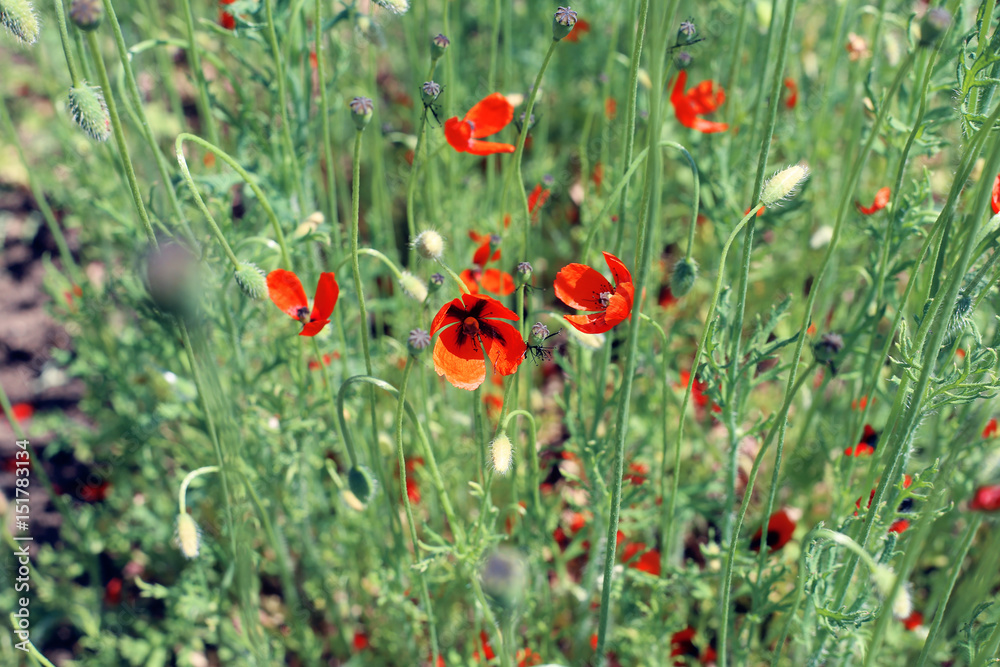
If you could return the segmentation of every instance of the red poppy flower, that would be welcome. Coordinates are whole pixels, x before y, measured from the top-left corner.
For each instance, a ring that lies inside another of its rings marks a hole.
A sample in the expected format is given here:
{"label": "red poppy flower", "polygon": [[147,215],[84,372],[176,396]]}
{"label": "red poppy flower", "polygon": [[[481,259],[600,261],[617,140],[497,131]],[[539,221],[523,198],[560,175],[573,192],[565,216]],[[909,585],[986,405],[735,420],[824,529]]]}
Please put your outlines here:
{"label": "red poppy flower", "polygon": [[534,222],[538,219],[539,209],[546,203],[551,193],[549,189],[543,189],[542,184],[535,185],[536,186],[528,197],[528,208]]}
{"label": "red poppy flower", "polygon": [[360,630],[354,632],[352,643],[355,651],[361,651],[367,649],[370,645],[369,638],[365,632]]}
{"label": "red poppy flower", "polygon": [[121,600],[122,581],[119,577],[111,578],[106,585],[104,597],[104,603],[109,606],[114,606],[119,604]]}
{"label": "red poppy flower", "polygon": [[853,448],[849,447],[844,450],[845,456],[856,456],[869,455],[873,454],[878,440],[878,434],[869,424],[865,424],[861,441]]}
{"label": "red poppy flower", "polygon": [[991,205],[994,215],[1000,214],[1000,174],[998,174],[994,182],[992,192]]}
{"label": "red poppy flower", "polygon": [[1000,485],[980,486],[976,491],[969,507],[974,511],[993,512],[1000,511]]}
{"label": "red poppy flower", "polygon": [[583,19],[578,19],[576,23],[564,40],[568,42],[579,42],[581,36],[589,32],[591,28],[589,22]]}
{"label": "red poppy flower", "polygon": [[627,563],[628,567],[648,573],[655,576],[659,576],[661,572],[660,559],[660,553],[654,549],[647,549],[646,543],[636,542],[627,544],[623,549],[621,558],[623,562]]}
{"label": "red poppy flower", "polygon": [[647,481],[650,470],[648,465],[640,463],[630,463],[627,472],[623,475],[623,479],[628,481],[633,484],[640,485]]}
{"label": "red poppy flower", "polygon": [[877,191],[873,203],[870,207],[864,207],[860,202],[856,202],[857,209],[864,215],[871,215],[878,211],[882,210],[890,202],[891,191],[889,187],[883,187]]}
{"label": "red poppy flower", "polygon": [[531,649],[526,647],[526,648],[517,651],[515,657],[518,667],[534,667],[542,664],[542,657]]}
{"label": "red poppy flower", "polygon": [[313,308],[310,314],[305,292],[299,279],[293,272],[278,268],[267,275],[267,283],[270,297],[277,307],[291,317],[303,323],[303,328],[299,335],[306,336],[315,336],[325,327],[334,308],[339,295],[339,287],[333,273],[326,272],[321,274],[317,285]]}
{"label": "red poppy flower", "polygon": [[20,402],[22,403],[16,403],[11,406],[11,411],[15,420],[19,423],[31,418],[35,412],[32,404]]}
{"label": "red poppy flower", "polygon": [[472,107],[460,121],[457,116],[446,120],[444,126],[445,139],[458,152],[466,152],[482,156],[498,153],[512,153],[516,150],[513,145],[501,143],[477,141],[481,138],[492,135],[500,131],[510,123],[513,118],[513,106],[501,93],[492,93]]}
{"label": "red poppy flower", "polygon": [[[692,388],[692,392],[691,397],[696,407],[705,407],[708,403],[708,398],[704,391],[707,387],[707,382],[695,378]],[[682,392],[685,390],[690,380],[690,371],[680,371],[679,375],[680,383],[675,383],[674,387]]]}
{"label": "red poppy flower", "polygon": [[913,631],[923,624],[924,618],[921,612],[917,611],[913,611],[907,618],[901,620],[907,630]]}
{"label": "red poppy flower", "polygon": [[671,94],[671,102],[674,107],[676,116],[679,122],[686,127],[705,133],[725,132],[728,128],[728,124],[709,121],[698,117],[699,115],[713,112],[725,101],[725,91],[710,80],[703,81],[689,91],[684,91],[687,79],[687,70],[682,70],[679,74]]}
{"label": "red poppy flower", "polygon": [[678,657],[682,658],[673,662],[676,667],[682,667],[691,663],[687,662],[684,658],[689,657],[699,661],[701,664],[713,664],[717,659],[717,655],[715,650],[710,646],[706,647],[703,653],[699,651],[693,640],[696,635],[695,629],[689,626],[683,630],[673,633],[671,637],[671,657]]}
{"label": "red poppy flower", "polygon": [[[224,29],[231,30],[235,29],[235,19],[233,15],[224,10],[220,9],[219,12],[219,23]],[[220,5],[226,5],[233,4],[236,0],[220,0]]]}
{"label": "red poppy flower", "polygon": [[564,319],[581,332],[593,334],[606,332],[630,317],[633,305],[634,289],[629,271],[621,260],[605,251],[603,254],[615,281],[614,287],[596,270],[588,266],[576,263],[569,264],[560,270],[554,282],[555,294],[563,303],[572,308],[588,311],[600,311],[589,315],[565,315]]}
{"label": "red poppy flower", "polygon": [[456,387],[471,390],[480,386],[485,378],[484,350],[491,361],[495,372],[500,375],[512,375],[523,360],[526,346],[516,328],[504,320],[518,321],[518,316],[491,297],[474,294],[467,294],[442,306],[432,322],[430,335],[441,332],[436,343],[433,355],[436,372]]}
{"label": "red poppy flower", "polygon": [[480,291],[480,287],[487,292],[501,296],[506,296],[513,293],[516,288],[513,278],[509,273],[501,271],[495,268],[482,269],[474,268],[461,271],[459,276],[471,293],[476,294]]}
{"label": "red poppy flower", "polygon": [[900,534],[906,530],[909,527],[910,523],[908,519],[900,519],[893,522],[889,528],[888,532]]}
{"label": "red poppy flower", "polygon": [[[501,257],[501,252],[499,248],[500,239],[499,235],[483,234],[470,230],[468,234],[470,239],[476,243],[480,244],[474,253],[472,263],[480,266],[484,266],[491,261],[498,261]],[[491,250],[495,247],[495,249],[491,255]]]}
{"label": "red poppy flower", "polygon": [[87,484],[79,487],[79,496],[82,501],[90,503],[100,502],[106,499],[110,484],[106,479],[96,484]]}
{"label": "red poppy flower", "polygon": [[794,79],[790,78],[786,78],[784,81],[784,86],[788,89],[789,93],[785,101],[786,108],[790,110],[796,107],[798,95],[798,86]]}
{"label": "red poppy flower", "polygon": [[[780,509],[769,517],[767,525],[767,534],[764,540],[771,553],[781,549],[790,541],[796,527],[796,523],[785,509]],[[756,551],[760,550],[763,534],[763,525],[754,535],[750,544],[750,549]]]}
{"label": "red poppy flower", "polygon": [[985,439],[993,437],[997,435],[998,431],[998,422],[996,418],[991,418],[982,432],[982,437]]}
{"label": "red poppy flower", "polygon": [[[863,396],[859,399],[856,399],[851,403],[852,409],[860,411],[865,409],[869,402],[869,396]],[[870,403],[874,404],[876,398],[872,398]]]}

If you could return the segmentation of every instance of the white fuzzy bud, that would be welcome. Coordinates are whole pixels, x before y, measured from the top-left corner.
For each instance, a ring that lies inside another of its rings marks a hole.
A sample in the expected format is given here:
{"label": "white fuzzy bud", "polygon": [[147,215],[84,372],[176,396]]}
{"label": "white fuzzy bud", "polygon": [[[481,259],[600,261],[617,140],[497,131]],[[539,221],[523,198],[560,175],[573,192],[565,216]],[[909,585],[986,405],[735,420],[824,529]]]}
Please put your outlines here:
{"label": "white fuzzy bud", "polygon": [[765,206],[771,206],[795,194],[796,190],[809,176],[809,168],[803,164],[797,164],[775,173],[764,185],[760,200]]}

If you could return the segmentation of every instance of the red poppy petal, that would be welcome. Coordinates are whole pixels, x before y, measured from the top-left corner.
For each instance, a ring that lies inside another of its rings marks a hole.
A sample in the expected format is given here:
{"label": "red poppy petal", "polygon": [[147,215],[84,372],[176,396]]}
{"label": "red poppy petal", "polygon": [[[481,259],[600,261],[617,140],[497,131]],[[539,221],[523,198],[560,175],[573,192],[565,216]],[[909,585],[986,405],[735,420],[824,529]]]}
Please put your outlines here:
{"label": "red poppy petal", "polygon": [[472,124],[472,138],[479,138],[495,134],[507,126],[513,118],[513,107],[506,97],[497,92],[489,95],[473,106],[462,120]]}
{"label": "red poppy petal", "polygon": [[519,365],[523,361],[526,345],[515,327],[505,322],[492,322],[498,334],[497,338],[483,336],[488,355],[497,374],[505,376],[514,373]]}
{"label": "red poppy petal", "polygon": [[474,155],[483,156],[501,153],[512,153],[516,150],[514,146],[510,144],[493,142],[487,142],[476,140],[471,140],[467,153],[468,152]]}
{"label": "red poppy petal", "polygon": [[1000,214],[1000,174],[998,174],[993,184],[991,206],[994,214]]}
{"label": "red poppy petal", "polygon": [[702,114],[714,112],[724,102],[725,98],[724,90],[720,87],[716,89],[714,82],[710,80],[706,80],[701,82],[687,93],[686,96],[690,109],[696,114]]}
{"label": "red poppy petal", "polygon": [[472,127],[467,123],[458,119],[456,116],[445,121],[444,128],[445,137],[448,143],[458,152],[468,152],[472,139]]}
{"label": "red poppy petal", "polygon": [[681,70],[672,90],[670,100],[676,110],[679,107],[687,107],[684,93],[684,89],[686,85],[687,77],[687,73],[685,70]]}
{"label": "red poppy petal", "polygon": [[555,296],[568,306],[575,309],[589,311],[603,310],[604,306],[600,301],[600,295],[606,292],[611,293],[615,290],[605,277],[593,268],[579,263],[572,263],[563,267],[558,273],[554,282]]}
{"label": "red poppy petal", "polygon": [[607,252],[603,252],[604,257],[611,271],[613,277],[616,284],[627,283],[632,283],[630,272],[621,260],[615,256]]}
{"label": "red poppy petal", "polygon": [[630,317],[633,305],[634,287],[632,283],[623,283],[618,286],[615,293],[610,297],[608,306],[605,312],[605,320],[607,324],[614,326]]}
{"label": "red poppy petal", "polygon": [[305,324],[299,335],[302,336],[315,336],[331,321],[328,319],[320,319],[318,320],[312,320]]}
{"label": "red poppy petal", "polygon": [[267,282],[270,298],[279,309],[294,318],[298,320],[298,310],[309,307],[305,292],[299,279],[293,272],[282,269],[278,269],[268,273]]}
{"label": "red poppy petal", "polygon": [[480,272],[473,272],[472,270],[466,269],[459,274],[459,278],[463,281],[470,293],[475,294],[479,292],[479,286],[477,282],[477,275]]}
{"label": "red poppy petal", "polygon": [[520,318],[512,311],[493,298],[483,295],[463,295],[466,310],[469,310],[481,301],[487,302],[482,306],[478,316],[480,318],[496,318],[516,321]]}
{"label": "red poppy petal", "polygon": [[486,265],[490,260],[490,255],[491,243],[488,236],[486,240],[482,245],[480,245],[474,253],[472,260],[472,263],[482,267]]}
{"label": "red poppy petal", "polygon": [[513,278],[510,274],[494,268],[484,270],[481,279],[481,283],[484,290],[502,296],[506,296],[513,293],[516,289],[514,283]]}
{"label": "red poppy petal", "polygon": [[337,301],[339,294],[339,288],[333,272],[325,272],[321,274],[317,285],[313,308],[310,318],[311,321],[323,320],[328,321]]}
{"label": "red poppy petal", "polygon": [[478,388],[485,378],[486,369],[481,349],[476,341],[469,337],[465,337],[465,344],[460,346],[458,342],[460,327],[452,327],[442,331],[435,345],[433,357],[436,372],[454,386],[458,388],[470,390]]}
{"label": "red poppy petal", "polygon": [[707,134],[724,132],[728,130],[728,124],[711,121],[706,120],[695,116],[690,124],[682,123],[691,129]]}
{"label": "red poppy petal", "polygon": [[605,333],[614,327],[606,322],[604,312],[586,315],[564,315],[564,319],[572,325],[578,330],[584,333],[593,334]]}
{"label": "red poppy petal", "polygon": [[449,314],[449,310],[453,307],[464,313],[466,309],[461,299],[455,299],[443,305],[436,315],[432,323],[429,335],[433,336],[438,330],[447,325],[461,322],[463,318],[456,315]]}

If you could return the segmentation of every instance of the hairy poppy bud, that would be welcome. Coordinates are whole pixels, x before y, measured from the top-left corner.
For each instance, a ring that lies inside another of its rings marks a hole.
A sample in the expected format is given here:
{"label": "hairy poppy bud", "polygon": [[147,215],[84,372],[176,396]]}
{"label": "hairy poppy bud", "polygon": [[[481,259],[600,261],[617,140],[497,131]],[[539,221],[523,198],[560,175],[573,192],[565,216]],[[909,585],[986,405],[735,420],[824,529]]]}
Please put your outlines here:
{"label": "hairy poppy bud", "polygon": [[103,17],[104,9],[101,0],[72,0],[70,7],[70,17],[74,24],[79,28],[86,31],[95,30],[100,24]]}
{"label": "hairy poppy bud", "polygon": [[424,302],[428,295],[428,289],[421,279],[408,271],[403,271],[400,280],[400,285],[404,293],[409,297],[421,303]]}
{"label": "hairy poppy bud", "polygon": [[363,466],[356,466],[351,468],[348,474],[348,485],[350,490],[361,504],[367,505],[374,496],[376,491],[376,483],[369,470]]}
{"label": "hairy poppy bud", "polygon": [[694,284],[698,274],[698,263],[692,258],[681,258],[674,266],[670,282],[671,293],[679,299],[689,293]]}
{"label": "hairy poppy bud", "polygon": [[558,7],[554,15],[552,24],[554,41],[559,41],[567,36],[572,30],[576,24],[578,19],[577,12],[568,7]]}
{"label": "hairy poppy bud", "polygon": [[39,26],[37,16],[33,6],[29,0],[0,0],[0,22],[17,40],[26,45],[31,45],[37,40],[39,33]]}
{"label": "hairy poppy bud", "polygon": [[349,105],[356,128],[360,131],[364,129],[370,121],[373,114],[374,105],[371,99],[366,97],[359,96],[352,99]]}
{"label": "hairy poppy bud", "polygon": [[198,527],[192,516],[186,513],[180,513],[177,518],[177,543],[183,555],[189,559],[194,559],[199,555],[200,541],[200,536]]}
{"label": "hairy poppy bud", "polygon": [[426,259],[439,260],[442,258],[444,249],[444,239],[439,233],[433,230],[424,230],[413,239],[412,244],[420,256]]}
{"label": "hairy poppy bud", "polygon": [[442,34],[438,34],[431,39],[431,53],[432,59],[436,61],[443,56],[450,45],[450,40]]}
{"label": "hairy poppy bud", "polygon": [[760,200],[767,208],[788,197],[794,195],[798,186],[809,177],[809,168],[802,164],[797,164],[775,173],[764,185],[761,194]]}
{"label": "hairy poppy bud", "polygon": [[430,345],[431,339],[430,335],[426,330],[419,328],[415,328],[409,332],[407,344],[410,354],[416,356]]}
{"label": "hairy poppy bud", "polygon": [[433,81],[426,81],[421,87],[421,98],[424,104],[428,105],[434,102],[441,93],[441,86],[437,83]]}
{"label": "hairy poppy bud", "polygon": [[263,272],[253,263],[245,262],[240,264],[239,268],[235,272],[235,278],[237,283],[245,295],[249,298],[255,300],[261,300],[268,292],[266,281]]}
{"label": "hairy poppy bud", "polygon": [[92,138],[97,141],[105,141],[110,137],[111,131],[110,116],[101,88],[85,85],[70,88],[68,99],[68,108],[75,123]]}
{"label": "hairy poppy bud", "polygon": [[528,262],[520,262],[517,267],[517,273],[519,285],[527,284],[530,280],[533,272],[533,266]]}
{"label": "hairy poppy bud", "polygon": [[500,611],[505,613],[515,611],[521,601],[526,584],[527,570],[527,565],[523,557],[518,551],[508,548],[500,548],[485,559],[480,575],[483,590],[497,607]]}
{"label": "hairy poppy bud", "polygon": [[506,475],[510,470],[513,457],[513,447],[510,439],[505,432],[501,432],[490,444],[491,454],[494,468],[500,475]]}
{"label": "hairy poppy bud", "polygon": [[944,8],[938,7],[929,10],[925,13],[918,26],[919,32],[919,45],[923,47],[931,46],[945,33],[952,23],[952,18],[950,13]]}

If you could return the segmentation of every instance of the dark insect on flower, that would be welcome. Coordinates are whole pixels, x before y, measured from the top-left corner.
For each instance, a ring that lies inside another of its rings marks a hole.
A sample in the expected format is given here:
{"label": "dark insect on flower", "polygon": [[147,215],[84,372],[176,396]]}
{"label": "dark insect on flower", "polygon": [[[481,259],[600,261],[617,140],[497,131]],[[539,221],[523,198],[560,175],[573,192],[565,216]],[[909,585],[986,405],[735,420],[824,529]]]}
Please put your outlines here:
{"label": "dark insect on flower", "polygon": [[526,359],[530,356],[536,365],[540,361],[551,361],[555,350],[557,346],[545,347],[544,342],[562,332],[560,330],[544,336],[537,344],[526,343],[526,347],[523,358]]}

